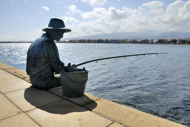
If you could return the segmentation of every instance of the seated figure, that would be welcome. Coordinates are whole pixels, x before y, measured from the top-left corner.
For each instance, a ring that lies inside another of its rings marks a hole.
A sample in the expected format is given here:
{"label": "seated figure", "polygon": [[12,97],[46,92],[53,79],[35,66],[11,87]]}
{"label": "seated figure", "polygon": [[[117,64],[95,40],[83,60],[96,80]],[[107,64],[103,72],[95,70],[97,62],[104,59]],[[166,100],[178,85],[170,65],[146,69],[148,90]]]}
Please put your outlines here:
{"label": "seated figure", "polygon": [[70,32],[71,30],[65,28],[65,25],[63,20],[56,18],[51,18],[49,24],[47,28],[42,29],[45,33],[39,38],[34,41],[29,48],[27,54],[27,60],[26,71],[29,76],[33,87],[35,87],[39,89],[48,89],[59,86],[61,85],[60,80],[60,78],[58,78],[54,77],[54,73],[59,73],[60,69],[60,66],[64,66],[64,63],[60,61],[58,50],[54,40],[58,41],[62,38],[64,33],[66,32]]}

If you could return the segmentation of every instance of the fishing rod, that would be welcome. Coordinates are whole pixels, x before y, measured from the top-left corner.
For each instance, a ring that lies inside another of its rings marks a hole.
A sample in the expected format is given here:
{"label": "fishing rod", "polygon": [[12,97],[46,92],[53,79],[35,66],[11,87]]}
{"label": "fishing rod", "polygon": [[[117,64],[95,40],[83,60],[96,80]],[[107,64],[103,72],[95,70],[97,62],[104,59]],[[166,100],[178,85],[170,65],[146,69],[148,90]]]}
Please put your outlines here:
{"label": "fishing rod", "polygon": [[151,55],[164,54],[169,54],[167,53],[146,53],[144,54],[140,54],[126,55],[119,56],[109,57],[101,58],[88,61],[80,63],[75,65],[75,67],[83,65],[89,63],[93,62],[98,61],[109,59],[119,58],[124,57],[138,56],[145,55],[143,56],[147,55]]}

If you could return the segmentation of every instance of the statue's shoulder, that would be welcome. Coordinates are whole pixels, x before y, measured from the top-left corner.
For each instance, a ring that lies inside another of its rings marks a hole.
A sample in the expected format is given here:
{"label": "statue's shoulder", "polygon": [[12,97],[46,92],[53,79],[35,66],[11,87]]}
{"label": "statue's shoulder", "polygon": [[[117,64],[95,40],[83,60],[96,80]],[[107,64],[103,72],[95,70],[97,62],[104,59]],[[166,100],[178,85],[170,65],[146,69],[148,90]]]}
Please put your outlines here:
{"label": "statue's shoulder", "polygon": [[47,36],[41,36],[41,37],[36,40],[40,42],[52,43],[55,42]]}
{"label": "statue's shoulder", "polygon": [[42,34],[42,36],[35,40],[37,41],[40,42],[38,41],[43,42],[52,42],[54,40],[50,39],[50,37],[46,34]]}
{"label": "statue's shoulder", "polygon": [[31,45],[33,47],[39,46],[42,47],[46,48],[54,46],[54,41],[50,38],[47,36],[42,35],[42,36],[36,39]]}
{"label": "statue's shoulder", "polygon": [[44,42],[51,43],[53,42],[53,40],[47,37],[42,37],[42,41]]}

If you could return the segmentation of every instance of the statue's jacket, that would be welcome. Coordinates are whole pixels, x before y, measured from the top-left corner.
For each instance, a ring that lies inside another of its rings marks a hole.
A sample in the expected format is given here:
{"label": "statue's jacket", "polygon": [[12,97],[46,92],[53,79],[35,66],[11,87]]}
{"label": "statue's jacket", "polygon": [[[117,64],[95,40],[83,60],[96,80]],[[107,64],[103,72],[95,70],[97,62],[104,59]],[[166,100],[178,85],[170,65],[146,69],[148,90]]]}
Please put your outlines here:
{"label": "statue's jacket", "polygon": [[30,74],[30,78],[43,78],[52,76],[54,72],[59,73],[59,69],[60,61],[57,47],[53,40],[46,34],[43,34],[42,36],[34,41],[29,48],[27,54],[27,60],[26,71],[29,76]]}

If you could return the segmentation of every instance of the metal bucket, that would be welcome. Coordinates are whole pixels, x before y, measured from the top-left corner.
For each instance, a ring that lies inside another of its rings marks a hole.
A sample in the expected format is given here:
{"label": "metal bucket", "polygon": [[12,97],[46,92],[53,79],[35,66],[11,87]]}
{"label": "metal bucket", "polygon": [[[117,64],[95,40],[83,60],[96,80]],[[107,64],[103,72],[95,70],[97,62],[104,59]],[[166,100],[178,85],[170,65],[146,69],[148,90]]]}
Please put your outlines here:
{"label": "metal bucket", "polygon": [[61,82],[62,86],[63,94],[68,97],[79,97],[84,95],[84,94],[86,83],[88,79],[88,71],[85,70],[85,71],[81,69],[79,72],[79,70],[72,72],[67,72],[63,70],[61,72]]}

